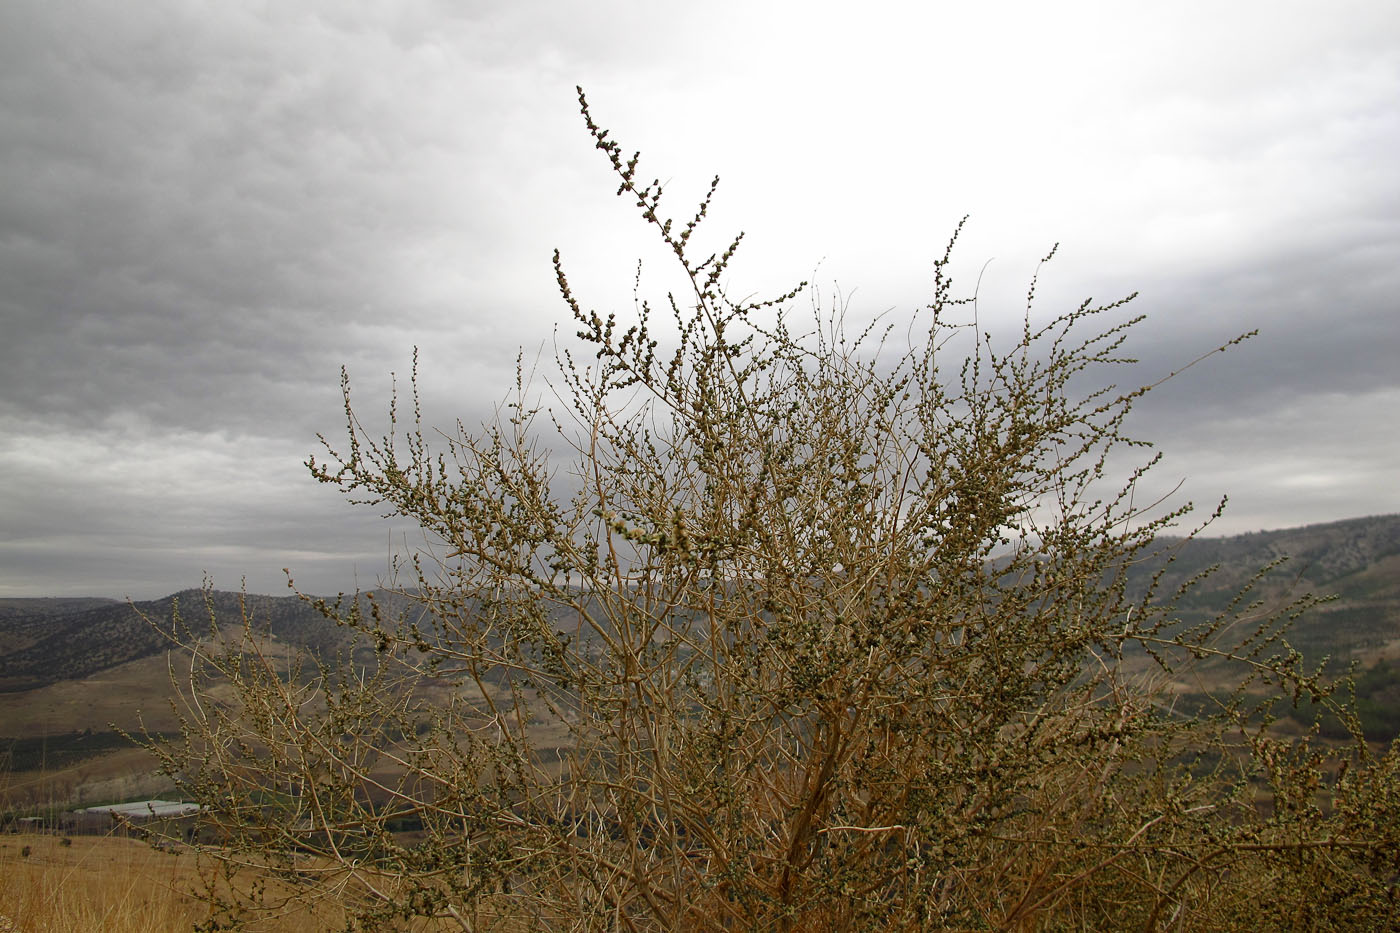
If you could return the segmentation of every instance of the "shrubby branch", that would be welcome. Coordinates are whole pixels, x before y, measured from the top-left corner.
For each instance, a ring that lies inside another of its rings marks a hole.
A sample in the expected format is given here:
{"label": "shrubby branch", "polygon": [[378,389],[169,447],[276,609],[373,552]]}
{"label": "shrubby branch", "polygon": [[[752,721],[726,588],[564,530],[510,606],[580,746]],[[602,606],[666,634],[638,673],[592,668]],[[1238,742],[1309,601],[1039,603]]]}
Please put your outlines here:
{"label": "shrubby branch", "polygon": [[[1135,402],[1154,387],[1078,389],[1126,364],[1130,297],[1041,319],[1030,287],[1023,327],[1005,346],[982,329],[950,278],[955,237],[935,264],[931,302],[911,323],[923,336],[897,353],[884,323],[848,334],[842,314],[792,310],[805,285],[767,300],[731,300],[725,285],[743,237],[708,255],[696,246],[719,180],[681,225],[666,216],[661,190],[595,121],[580,91],[587,132],[687,287],[625,321],[588,308],[555,253],[554,273],[579,343],[558,350],[561,411],[536,402],[522,368],[501,418],[431,443],[421,420],[415,359],[409,418],[392,402],[385,437],[364,431],[344,380],[347,440],[307,462],[315,479],[421,527],[431,544],[403,558],[384,593],[319,606],[363,637],[361,650],[339,667],[282,669],[260,649],[255,629],[216,649],[184,627],[174,636],[196,653],[184,689],[185,739],[154,743],[182,788],[203,802],[230,880],[217,890],[224,923],[276,910],[288,891],[331,896],[358,930],[432,916],[468,929],[672,930],[1377,928],[1397,919],[1396,751],[1377,759],[1364,741],[1283,740],[1270,730],[1272,704],[1309,701],[1348,713],[1284,639],[1289,613],[1238,601],[1214,618],[1187,626],[1174,612],[1155,538],[1187,517],[1191,505],[1136,504],[1135,486],[1156,461],[1124,427]],[[1172,682],[1193,682],[1211,702],[1188,713],[1176,707]],[[1110,481],[1120,451],[1144,458],[1121,487]],[[1142,586],[1133,575],[1155,560],[1160,569]]]}

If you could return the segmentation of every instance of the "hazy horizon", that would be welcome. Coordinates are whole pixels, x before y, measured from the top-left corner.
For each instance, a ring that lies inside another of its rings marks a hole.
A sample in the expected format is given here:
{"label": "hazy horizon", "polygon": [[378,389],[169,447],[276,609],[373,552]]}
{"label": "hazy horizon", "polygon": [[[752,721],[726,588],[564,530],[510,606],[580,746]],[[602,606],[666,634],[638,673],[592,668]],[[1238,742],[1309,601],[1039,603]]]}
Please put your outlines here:
{"label": "hazy horizon", "polygon": [[[121,602],[127,600],[138,602],[159,600],[183,592],[201,589],[203,585],[202,580],[197,583],[178,587],[169,591],[127,595],[118,597],[110,594],[82,592],[61,592],[15,595],[0,595],[0,599],[75,599],[86,598],[105,599]],[[1351,516],[1303,525],[1235,531],[1228,534],[1215,534],[1208,528],[1206,533],[1197,536],[1197,540],[1220,539],[1279,532],[1284,532],[1322,525],[1329,525],[1371,519],[1400,518],[1400,513],[1378,513],[1366,515]],[[264,591],[246,590],[248,595],[269,596],[295,596],[285,585],[277,591]],[[302,592],[312,596],[331,597],[343,592],[348,593],[354,590],[316,591],[306,590],[299,587]],[[224,586],[212,580],[214,590],[226,592],[239,592],[239,586]],[[361,591],[383,588],[372,583],[361,586]]]}

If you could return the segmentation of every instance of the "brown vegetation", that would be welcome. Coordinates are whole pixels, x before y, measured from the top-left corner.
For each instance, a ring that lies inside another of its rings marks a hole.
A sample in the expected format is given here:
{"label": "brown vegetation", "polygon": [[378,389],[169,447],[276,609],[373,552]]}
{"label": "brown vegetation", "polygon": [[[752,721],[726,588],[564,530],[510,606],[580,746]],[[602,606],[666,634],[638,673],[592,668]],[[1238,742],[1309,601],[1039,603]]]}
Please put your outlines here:
{"label": "brown vegetation", "polygon": [[[583,306],[556,258],[557,279],[584,353],[561,349],[558,408],[533,399],[522,373],[500,420],[432,449],[416,414],[402,434],[395,405],[387,437],[366,433],[346,396],[347,442],[309,464],[317,479],[420,525],[432,543],[399,567],[412,613],[388,613],[375,598],[320,606],[361,638],[361,653],[341,665],[278,666],[249,629],[221,650],[176,627],[197,661],[180,680],[183,738],[151,743],[185,794],[201,801],[228,881],[205,892],[219,922],[242,923],[281,913],[288,886],[328,892],[361,930],[435,917],[467,930],[528,926],[583,930],[1379,929],[1400,921],[1400,755],[1378,756],[1356,735],[1344,748],[1270,734],[1277,707],[1306,699],[1355,731],[1356,719],[1285,639],[1294,605],[1273,613],[1243,592],[1204,616],[1176,611],[1199,577],[1167,588],[1168,563],[1135,595],[1128,582],[1190,505],[1164,510],[1133,497],[1148,458],[1123,487],[1104,486],[1109,456],[1134,452],[1124,419],[1148,387],[1124,392],[1108,383],[1135,320],[1115,320],[1126,300],[1037,321],[1032,310],[1005,349],[980,329],[974,303],[955,298],[946,253],[935,265],[932,304],[907,326],[847,333],[840,309],[795,315],[792,292],[770,301],[735,301],[725,292],[738,239],[709,254],[697,244],[710,197],[681,225],[663,217],[659,183],[648,185],[583,107],[590,135],[675,264],[677,288],[626,324]],[[1183,716],[1166,688],[1211,664],[1200,707]]]}
{"label": "brown vegetation", "polygon": [[143,933],[192,929],[209,912],[193,895],[196,885],[193,853],[176,855],[154,849],[139,840],[76,836],[65,846],[64,838],[52,835],[4,835],[0,837],[0,919],[1,931],[7,918],[13,931],[50,931],[54,933]]}
{"label": "brown vegetation", "polygon": [[[172,844],[157,847],[135,838],[38,834],[0,835],[0,933],[177,933],[191,930],[211,919],[211,909],[201,891],[223,889],[218,863],[193,848]],[[245,928],[256,933],[300,933],[307,930],[343,929],[347,919],[333,892],[305,886],[280,891],[288,900],[283,910]],[[422,933],[442,928],[440,924],[420,923],[407,928]]]}

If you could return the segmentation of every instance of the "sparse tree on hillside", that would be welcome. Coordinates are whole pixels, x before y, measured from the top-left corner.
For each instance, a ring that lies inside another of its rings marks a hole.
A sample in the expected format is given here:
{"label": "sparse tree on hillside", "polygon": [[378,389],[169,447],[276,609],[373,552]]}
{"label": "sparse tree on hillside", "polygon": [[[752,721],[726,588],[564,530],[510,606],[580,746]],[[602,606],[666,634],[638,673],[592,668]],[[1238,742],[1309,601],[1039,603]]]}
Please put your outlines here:
{"label": "sparse tree on hillside", "polygon": [[[345,391],[348,437],[309,463],[316,478],[421,527],[431,543],[397,566],[398,612],[385,594],[323,605],[326,614],[362,634],[361,651],[338,668],[290,670],[264,650],[253,626],[231,644],[173,632],[195,655],[180,678],[187,739],[158,745],[170,775],[206,807],[208,851],[230,874],[209,892],[229,924],[311,896],[332,899],[354,929],[388,929],[412,917],[438,917],[465,930],[785,930],[1377,928],[1395,920],[1400,853],[1394,751],[1376,761],[1359,740],[1340,751],[1269,732],[1269,704],[1307,698],[1340,709],[1282,637],[1287,619],[1238,601],[1212,621],[1185,627],[1172,615],[1172,593],[1129,591],[1128,573],[1190,509],[1138,503],[1134,487],[1154,459],[1123,431],[1132,404],[1151,388],[1080,390],[1123,363],[1127,299],[1043,318],[1031,308],[1006,345],[977,328],[975,302],[959,299],[950,278],[951,246],[934,264],[931,303],[910,321],[846,331],[841,310],[794,311],[801,288],[766,301],[734,300],[726,288],[739,239],[711,254],[697,244],[715,186],[688,220],[668,219],[660,190],[593,119],[580,91],[588,131],[629,200],[672,255],[683,288],[623,320],[588,309],[556,253],[554,270],[579,343],[559,352],[558,407],[537,400],[523,375],[497,421],[432,442],[420,423],[415,366],[411,420],[379,438],[363,430]],[[1189,715],[1174,707],[1169,681],[1192,683],[1201,671],[1213,704]],[[1142,467],[1120,488],[1105,488],[1110,453],[1139,451]]]}

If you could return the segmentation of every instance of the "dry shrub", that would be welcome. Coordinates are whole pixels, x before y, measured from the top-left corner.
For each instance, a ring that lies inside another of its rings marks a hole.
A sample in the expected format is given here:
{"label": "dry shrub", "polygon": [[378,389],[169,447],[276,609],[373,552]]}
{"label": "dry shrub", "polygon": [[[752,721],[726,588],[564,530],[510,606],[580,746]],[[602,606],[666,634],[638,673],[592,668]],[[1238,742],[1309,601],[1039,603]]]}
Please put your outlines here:
{"label": "dry shrub", "polygon": [[[675,265],[676,288],[656,308],[640,298],[631,323],[586,309],[556,258],[557,280],[585,354],[561,348],[555,403],[536,399],[522,371],[498,421],[430,443],[419,418],[416,365],[409,428],[392,405],[387,436],[367,433],[344,394],[349,443],[308,462],[316,478],[423,528],[428,544],[399,563],[389,594],[320,604],[327,615],[362,634],[362,651],[339,666],[284,669],[263,656],[251,622],[243,640],[212,651],[176,624],[197,663],[182,680],[186,741],[156,744],[183,792],[207,804],[209,851],[238,871],[334,897],[358,929],[396,928],[414,918],[444,918],[464,930],[770,930],[1379,928],[1396,921],[1396,754],[1270,737],[1270,703],[1308,698],[1347,714],[1283,637],[1293,606],[1272,614],[1242,598],[1213,620],[1184,623],[1161,588],[1157,533],[1177,526],[1192,508],[1136,501],[1136,484],[1155,461],[1123,427],[1134,402],[1153,387],[1112,387],[1134,319],[1121,317],[1127,299],[1041,319],[1028,303],[1023,326],[1004,347],[976,326],[975,303],[954,296],[948,252],[934,264],[933,301],[910,320],[847,333],[840,311],[794,312],[795,291],[766,301],[733,300],[726,288],[739,239],[710,254],[696,244],[714,189],[684,224],[664,217],[660,184],[647,185],[583,104],[589,135]],[[239,923],[285,906],[269,887],[210,894],[221,922]],[[1164,685],[1206,671],[1211,705],[1184,715]],[[1115,465],[1134,455],[1141,463],[1123,487],[1107,485]],[[227,681],[234,701],[209,699]]]}

